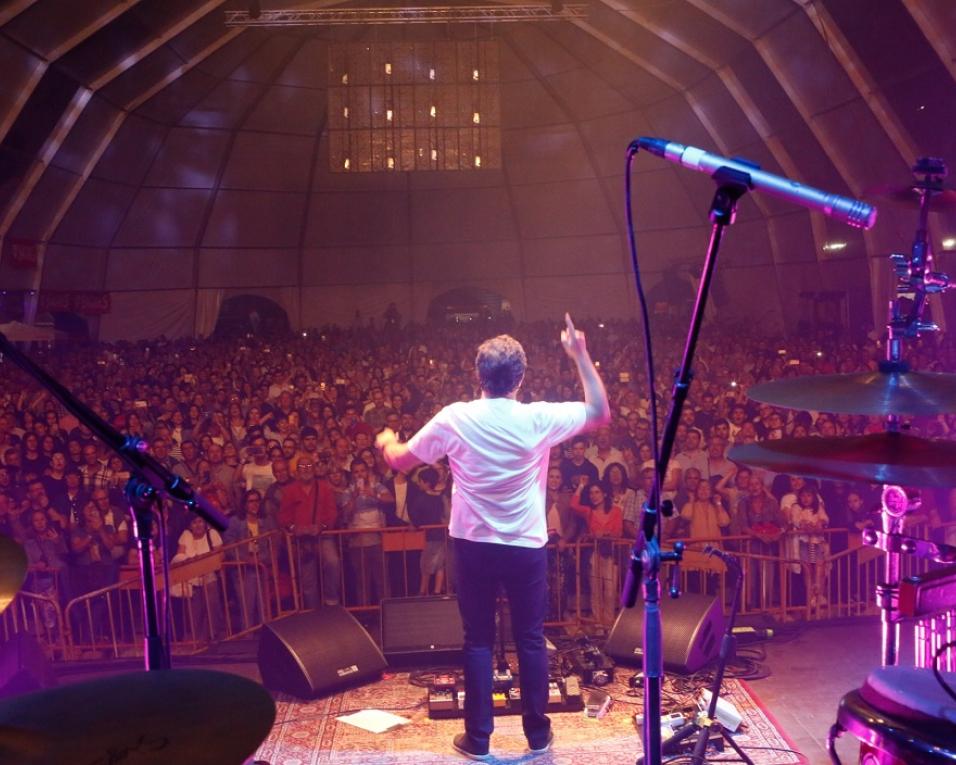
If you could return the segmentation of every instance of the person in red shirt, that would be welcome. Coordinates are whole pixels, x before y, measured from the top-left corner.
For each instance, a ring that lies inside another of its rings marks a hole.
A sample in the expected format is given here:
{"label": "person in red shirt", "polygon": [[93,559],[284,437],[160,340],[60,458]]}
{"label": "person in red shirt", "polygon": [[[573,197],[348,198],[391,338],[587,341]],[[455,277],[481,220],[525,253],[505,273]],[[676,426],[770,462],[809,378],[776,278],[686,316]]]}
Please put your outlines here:
{"label": "person in red shirt", "polygon": [[296,540],[297,559],[300,585],[305,608],[313,609],[319,607],[318,566],[321,561],[322,600],[325,605],[338,605],[340,601],[341,559],[336,536],[322,533],[338,526],[338,515],[334,492],[326,479],[316,480],[315,465],[309,460],[303,458],[297,463],[296,478],[282,493],[279,515],[279,524],[291,532]]}

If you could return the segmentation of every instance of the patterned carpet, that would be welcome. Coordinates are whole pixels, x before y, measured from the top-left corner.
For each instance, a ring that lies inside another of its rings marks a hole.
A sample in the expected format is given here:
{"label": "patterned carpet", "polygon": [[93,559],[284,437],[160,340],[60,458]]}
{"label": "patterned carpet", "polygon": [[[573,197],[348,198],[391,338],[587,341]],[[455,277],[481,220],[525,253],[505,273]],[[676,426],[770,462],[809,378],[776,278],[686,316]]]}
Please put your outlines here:
{"label": "patterned carpet", "polygon": [[[307,703],[279,695],[276,723],[256,757],[273,765],[433,765],[468,761],[451,750],[451,738],[463,728],[460,720],[429,720],[425,703],[425,690],[408,684],[408,673],[387,674],[383,680]],[[627,687],[619,681],[607,687],[615,700],[608,714],[602,719],[587,719],[583,713],[550,714],[556,741],[551,752],[535,756],[527,752],[519,715],[497,717],[491,749],[496,765],[631,765],[640,753],[640,739],[632,717],[641,711],[640,698],[626,696]],[[743,681],[727,680],[722,695],[742,714],[746,725],[734,737],[757,765],[807,762],[794,754],[766,748],[793,748],[786,737],[765,712],[749,687]],[[411,720],[409,724],[377,735],[336,720],[338,715],[368,708],[389,710]],[[729,746],[723,754],[714,754],[710,762],[736,756]],[[665,703],[672,698],[665,683]]]}

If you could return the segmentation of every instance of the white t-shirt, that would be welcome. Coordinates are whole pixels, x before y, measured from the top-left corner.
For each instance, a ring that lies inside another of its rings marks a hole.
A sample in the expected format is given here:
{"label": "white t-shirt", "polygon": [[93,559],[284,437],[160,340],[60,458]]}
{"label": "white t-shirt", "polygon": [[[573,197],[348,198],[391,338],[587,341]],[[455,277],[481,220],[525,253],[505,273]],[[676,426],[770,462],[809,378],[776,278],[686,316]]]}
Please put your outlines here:
{"label": "white t-shirt", "polygon": [[511,398],[497,397],[454,403],[442,409],[407,443],[413,456],[431,465],[447,454],[453,478],[451,519],[448,533],[453,537],[479,542],[501,543],[533,548],[544,546],[548,540],[545,505],[546,480],[550,448],[580,431],[586,425],[587,413],[583,402],[522,404]]}

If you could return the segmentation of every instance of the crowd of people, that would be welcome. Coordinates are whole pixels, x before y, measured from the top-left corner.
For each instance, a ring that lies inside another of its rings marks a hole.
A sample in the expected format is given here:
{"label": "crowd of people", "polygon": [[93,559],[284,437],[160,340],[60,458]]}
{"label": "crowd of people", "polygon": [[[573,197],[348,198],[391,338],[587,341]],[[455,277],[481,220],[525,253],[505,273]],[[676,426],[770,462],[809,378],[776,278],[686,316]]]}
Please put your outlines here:
{"label": "crowd of people", "polygon": [[[115,429],[144,441],[155,458],[186,480],[231,519],[222,536],[180,509],[170,510],[167,555],[175,562],[280,529],[296,540],[300,587],[307,608],[327,604],[374,605],[385,596],[447,591],[449,561],[442,525],[447,523],[450,476],[444,465],[424,466],[407,476],[391,471],[373,445],[377,433],[388,427],[404,442],[443,405],[478,395],[473,365],[476,345],[503,328],[489,325],[405,326],[388,321],[383,327],[329,327],[278,337],[240,337],[33,348],[30,354]],[[734,444],[788,437],[847,436],[883,430],[881,418],[781,409],[746,398],[753,383],[796,375],[873,370],[883,354],[878,338],[765,338],[751,329],[713,324],[702,334],[691,392],[678,426],[676,446],[661,489],[676,511],[666,524],[667,538],[710,539],[747,536],[751,552],[804,562],[807,606],[816,607],[828,598],[823,561],[875,519],[879,487],[803,479],[737,465],[726,456]],[[30,561],[29,589],[67,599],[107,586],[131,560],[131,528],[123,495],[128,469],[81,422],[7,360],[0,375],[0,531],[24,544]],[[654,477],[643,345],[633,322],[582,323],[611,400],[612,423],[553,449],[547,483],[548,528],[559,556],[570,542],[594,540],[583,576],[593,618],[607,624],[614,616],[618,573],[613,541],[633,536]],[[528,370],[518,395],[521,400],[581,400],[576,374],[557,346],[556,323],[507,326],[528,352]],[[428,528],[415,572],[396,572],[383,548],[382,529],[398,526]],[[656,337],[657,391],[662,419],[670,400],[670,370],[677,368],[683,343],[665,331]],[[913,347],[910,362],[914,369],[937,371],[956,368],[956,348],[931,337]],[[955,519],[949,491],[925,492],[921,519],[941,528]],[[956,433],[956,416],[942,415],[903,423],[913,434],[946,438]],[[773,568],[752,586],[774,591]],[[235,590],[257,586],[237,580]]]}

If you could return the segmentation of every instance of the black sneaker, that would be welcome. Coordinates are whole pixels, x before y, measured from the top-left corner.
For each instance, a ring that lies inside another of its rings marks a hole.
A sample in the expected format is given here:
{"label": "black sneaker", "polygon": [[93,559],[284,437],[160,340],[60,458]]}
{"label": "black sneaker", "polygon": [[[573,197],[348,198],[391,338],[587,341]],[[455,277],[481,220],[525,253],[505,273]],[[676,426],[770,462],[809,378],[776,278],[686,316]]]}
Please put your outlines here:
{"label": "black sneaker", "polygon": [[554,740],[554,736],[553,731],[549,731],[548,737],[545,743],[538,747],[534,747],[529,744],[529,751],[533,754],[540,754],[549,751],[552,747]]}
{"label": "black sneaker", "polygon": [[453,748],[460,754],[472,760],[482,761],[490,759],[489,749],[486,745],[483,749],[474,744],[467,733],[462,733],[455,736],[453,740]]}

